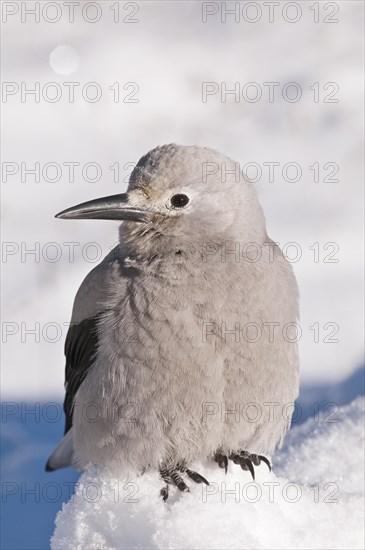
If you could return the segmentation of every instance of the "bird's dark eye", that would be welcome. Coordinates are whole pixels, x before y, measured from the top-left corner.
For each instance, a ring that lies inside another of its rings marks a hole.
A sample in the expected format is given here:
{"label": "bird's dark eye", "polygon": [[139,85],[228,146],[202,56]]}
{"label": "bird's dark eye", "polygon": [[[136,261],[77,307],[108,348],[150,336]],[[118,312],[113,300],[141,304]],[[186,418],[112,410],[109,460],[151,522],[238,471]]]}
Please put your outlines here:
{"label": "bird's dark eye", "polygon": [[172,207],[176,209],[185,207],[189,202],[189,200],[190,200],[188,196],[184,194],[176,194],[172,196],[170,200]]}

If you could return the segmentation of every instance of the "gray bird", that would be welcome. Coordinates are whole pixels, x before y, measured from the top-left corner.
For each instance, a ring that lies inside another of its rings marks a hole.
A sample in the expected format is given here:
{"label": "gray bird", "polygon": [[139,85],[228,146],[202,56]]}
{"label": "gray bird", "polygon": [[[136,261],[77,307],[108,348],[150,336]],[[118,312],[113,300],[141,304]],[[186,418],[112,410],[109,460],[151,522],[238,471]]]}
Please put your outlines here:
{"label": "gray bird", "polygon": [[291,266],[284,258],[279,248],[267,235],[264,216],[253,186],[238,170],[233,160],[209,148],[170,144],[155,148],[140,159],[131,175],[127,192],[83,203],[59,213],[57,218],[120,220],[119,245],[86,277],[77,293],[65,345],[66,371],[64,411],[66,415],[65,435],[49,459],[46,467],[48,471],[72,465],[80,470],[98,464],[115,473],[141,473],[151,469],[159,471],[166,484],[161,491],[162,498],[168,498],[169,485],[188,492],[187,477],[198,483],[209,481],[189,468],[192,462],[209,458],[226,470],[229,460],[254,474],[254,465],[269,461],[264,455],[271,455],[289,427],[294,403],[297,396],[299,367],[296,332],[298,317],[298,290]]}

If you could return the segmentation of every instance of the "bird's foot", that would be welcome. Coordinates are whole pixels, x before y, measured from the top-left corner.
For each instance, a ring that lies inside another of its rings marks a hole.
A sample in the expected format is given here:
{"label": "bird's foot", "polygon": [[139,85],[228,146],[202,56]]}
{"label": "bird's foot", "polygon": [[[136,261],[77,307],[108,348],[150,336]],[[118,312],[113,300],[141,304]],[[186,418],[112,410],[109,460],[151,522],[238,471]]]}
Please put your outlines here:
{"label": "bird's foot", "polygon": [[209,486],[209,482],[202,476],[200,474],[181,465],[179,465],[175,468],[161,468],[160,471],[161,478],[165,481],[166,485],[161,489],[160,493],[164,501],[168,500],[169,492],[169,486],[172,485],[176,487],[182,492],[189,492],[189,488],[182,477],[185,473],[188,478],[199,484],[204,483]]}
{"label": "bird's foot", "polygon": [[226,454],[220,450],[215,453],[214,457],[214,461],[217,462],[220,468],[224,468],[226,473],[228,469],[228,460],[232,460],[234,464],[239,464],[243,470],[250,471],[253,479],[255,479],[255,475],[254,466],[259,466],[263,461],[267,466],[271,472],[271,464],[267,458],[261,455],[248,453],[249,452],[240,450]]}

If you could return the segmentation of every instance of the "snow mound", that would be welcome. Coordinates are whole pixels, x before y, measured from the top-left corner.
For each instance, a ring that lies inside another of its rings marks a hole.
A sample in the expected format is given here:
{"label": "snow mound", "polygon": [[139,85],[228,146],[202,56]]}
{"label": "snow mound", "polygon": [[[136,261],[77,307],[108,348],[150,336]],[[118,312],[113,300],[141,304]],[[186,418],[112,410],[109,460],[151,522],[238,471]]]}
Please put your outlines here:
{"label": "snow mound", "polygon": [[57,515],[55,532],[51,541],[51,550],[68,549],[224,549],[363,549],[363,489],[364,485],[363,474],[364,398],[359,398],[347,407],[309,420],[304,424],[291,430],[287,437],[285,446],[273,459],[274,473],[270,474],[265,464],[256,469],[256,483],[250,479],[250,475],[231,463],[227,475],[212,464],[194,464],[194,468],[212,482],[209,487],[189,483],[192,492],[182,494],[172,490],[166,504],[161,501],[159,493],[163,483],[156,474],[148,474],[128,480],[118,480],[95,470],[84,473],[79,482],[75,494]]}

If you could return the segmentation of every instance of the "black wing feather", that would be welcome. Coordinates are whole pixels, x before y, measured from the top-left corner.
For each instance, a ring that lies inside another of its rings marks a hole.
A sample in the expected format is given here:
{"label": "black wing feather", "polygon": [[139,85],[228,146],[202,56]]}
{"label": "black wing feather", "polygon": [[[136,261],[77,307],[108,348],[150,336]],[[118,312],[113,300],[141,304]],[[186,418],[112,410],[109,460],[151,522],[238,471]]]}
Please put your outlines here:
{"label": "black wing feather", "polygon": [[65,385],[66,393],[64,403],[64,411],[66,416],[65,435],[72,426],[72,422],[74,403],[76,394],[86,376],[89,369],[92,365],[97,351],[98,343],[98,334],[97,327],[100,314],[94,317],[86,319],[77,324],[71,325],[66,336],[65,347],[66,364],[65,371]]}

